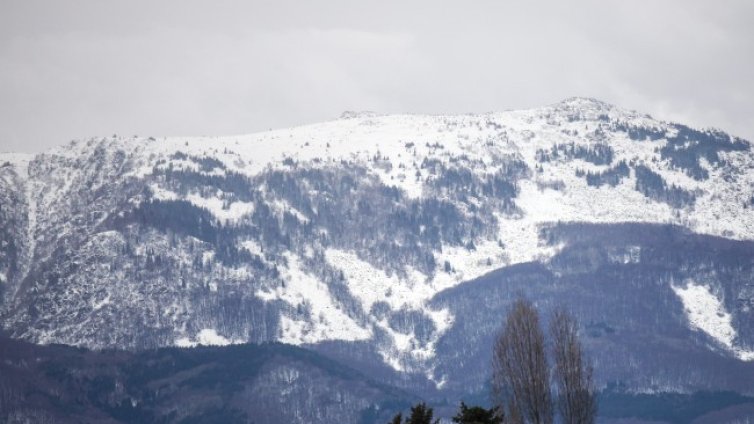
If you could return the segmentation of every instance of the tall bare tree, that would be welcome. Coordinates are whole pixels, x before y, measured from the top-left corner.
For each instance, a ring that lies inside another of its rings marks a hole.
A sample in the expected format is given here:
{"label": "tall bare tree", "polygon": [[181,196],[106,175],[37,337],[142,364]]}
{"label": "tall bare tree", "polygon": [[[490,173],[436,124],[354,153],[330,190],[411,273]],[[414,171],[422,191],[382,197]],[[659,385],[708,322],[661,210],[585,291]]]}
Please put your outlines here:
{"label": "tall bare tree", "polygon": [[578,324],[575,318],[564,309],[560,308],[553,313],[550,324],[550,331],[553,343],[554,378],[558,392],[557,403],[560,414],[564,424],[591,424],[595,423],[597,408],[592,367],[585,359],[578,333]]}
{"label": "tall bare tree", "polygon": [[544,335],[540,323],[538,312],[530,302],[519,298],[513,305],[507,316],[504,324],[495,341],[493,352],[493,390],[496,406],[501,410],[505,410],[506,421],[513,423],[551,424],[553,420],[553,406],[551,398],[549,382],[549,372],[546,356]]}

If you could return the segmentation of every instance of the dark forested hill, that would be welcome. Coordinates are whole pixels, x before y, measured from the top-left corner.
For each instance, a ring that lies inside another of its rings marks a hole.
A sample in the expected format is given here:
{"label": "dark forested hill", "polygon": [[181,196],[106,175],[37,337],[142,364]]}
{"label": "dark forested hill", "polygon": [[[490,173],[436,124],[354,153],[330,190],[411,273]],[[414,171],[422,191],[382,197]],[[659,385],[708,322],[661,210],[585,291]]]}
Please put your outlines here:
{"label": "dark forested hill", "polygon": [[366,423],[387,421],[391,412],[405,408],[415,398],[411,395],[368,379],[360,373],[310,351],[282,344],[242,345],[188,349],[166,348],[135,353],[112,350],[97,352],[59,345],[43,346],[2,338],[0,342],[0,422],[57,423],[327,423],[333,422]]}

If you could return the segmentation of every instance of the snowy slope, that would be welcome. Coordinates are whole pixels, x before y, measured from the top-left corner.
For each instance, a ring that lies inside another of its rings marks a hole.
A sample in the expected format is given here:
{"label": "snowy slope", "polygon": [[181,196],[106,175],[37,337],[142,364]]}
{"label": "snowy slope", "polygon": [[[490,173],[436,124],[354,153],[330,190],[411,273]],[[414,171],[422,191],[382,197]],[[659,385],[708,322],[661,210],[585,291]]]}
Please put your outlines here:
{"label": "snowy slope", "polygon": [[[540,239],[540,229],[556,222],[616,223],[621,222],[674,223],[695,232],[743,240],[754,240],[754,158],[750,143],[718,132],[698,131],[590,99],[574,98],[543,108],[476,115],[446,116],[351,114],[330,122],[249,135],[190,138],[106,138],[77,141],[33,158],[0,153],[0,189],[18,198],[15,219],[24,230],[5,236],[15,241],[13,253],[6,247],[0,283],[12,288],[5,301],[4,325],[17,336],[36,341],[96,346],[129,346],[221,344],[274,339],[295,344],[314,344],[326,341],[371,341],[385,362],[397,370],[420,370],[433,379],[431,364],[437,342],[455,320],[447,310],[428,307],[429,300],[439,292],[503,266],[551,258],[561,248]],[[705,327],[690,301],[690,324],[707,332]],[[678,297],[692,299],[696,289],[677,289]],[[727,348],[735,349],[728,334],[718,337]]]}
{"label": "snowy slope", "polygon": [[697,329],[707,334],[724,348],[732,352],[740,359],[746,361],[754,361],[754,351],[741,348],[735,345],[737,333],[731,322],[731,314],[727,311],[718,297],[711,291],[710,287],[698,284],[693,281],[688,281],[686,287],[676,286],[671,287],[682,301],[689,321],[693,328]]}
{"label": "snowy slope", "polygon": [[[698,182],[657,154],[666,144],[665,139],[636,141],[620,130],[595,136],[595,131],[610,120],[630,127],[650,128],[662,135],[675,133],[674,125],[590,99],[572,98],[555,105],[539,109],[477,115],[445,116],[352,114],[345,118],[320,124],[249,135],[224,137],[115,140],[102,140],[109,146],[137,151],[141,166],[131,172],[135,175],[149,175],[158,160],[179,151],[198,158],[210,157],[221,161],[228,170],[252,176],[269,167],[281,167],[285,158],[304,163],[316,161],[322,166],[343,160],[368,163],[372,161],[371,169],[386,185],[398,187],[411,197],[421,197],[425,186],[415,176],[423,160],[436,159],[444,163],[463,156],[480,174],[494,170],[499,157],[514,155],[529,164],[537,163],[536,152],[559,143],[574,143],[578,146],[609,145],[614,151],[613,163],[624,161],[643,164],[685,190],[701,192],[695,208],[679,210],[661,202],[651,201],[634,189],[635,177],[626,178],[616,187],[590,187],[574,173],[578,170],[598,172],[608,169],[608,165],[596,165],[580,159],[543,163],[542,170],[522,185],[522,203],[524,222],[580,221],[611,222],[623,221],[672,222],[682,224],[697,232],[741,239],[754,238],[754,215],[745,213],[742,206],[754,193],[754,174],[751,150],[722,153],[729,165],[721,168],[702,163],[710,169],[710,178]],[[53,154],[77,156],[85,154],[92,141],[75,143],[58,150]],[[227,211],[210,202],[193,199],[221,218],[233,218]],[[552,181],[563,181],[567,189],[557,193],[537,187]],[[172,161],[174,167],[199,169],[193,161]],[[249,209],[238,207],[235,215],[246,213]],[[554,204],[560,204],[559,208],[546,207]]]}

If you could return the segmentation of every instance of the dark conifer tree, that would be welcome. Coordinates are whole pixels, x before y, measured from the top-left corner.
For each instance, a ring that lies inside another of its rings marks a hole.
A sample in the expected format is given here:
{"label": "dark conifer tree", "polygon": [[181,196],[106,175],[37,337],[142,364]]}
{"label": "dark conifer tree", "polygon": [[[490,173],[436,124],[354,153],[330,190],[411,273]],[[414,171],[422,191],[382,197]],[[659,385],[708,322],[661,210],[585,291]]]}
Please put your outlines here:
{"label": "dark conifer tree", "polygon": [[[429,407],[423,402],[411,407],[411,414],[403,421],[403,424],[439,424],[439,419],[433,420],[434,413],[432,408]],[[389,424],[401,424],[402,414],[398,413],[391,421]]]}
{"label": "dark conifer tree", "polygon": [[459,424],[503,424],[503,418],[501,414],[499,414],[496,408],[487,409],[477,406],[469,407],[462,401],[458,413],[452,419],[453,422]]}

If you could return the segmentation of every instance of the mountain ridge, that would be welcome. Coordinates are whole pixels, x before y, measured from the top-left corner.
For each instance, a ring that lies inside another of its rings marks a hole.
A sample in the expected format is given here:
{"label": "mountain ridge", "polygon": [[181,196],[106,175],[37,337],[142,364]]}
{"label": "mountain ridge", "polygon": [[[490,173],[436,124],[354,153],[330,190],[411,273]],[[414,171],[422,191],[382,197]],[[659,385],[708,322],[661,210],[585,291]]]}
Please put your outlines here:
{"label": "mountain ridge", "polygon": [[[60,342],[97,348],[116,347],[137,349],[161,346],[273,341],[310,346],[332,341],[369,343],[383,362],[397,372],[419,373],[442,388],[445,376],[435,373],[439,345],[459,317],[432,300],[444,291],[503,267],[533,262],[550,263],[570,246],[566,241],[547,241],[546,232],[562,223],[678,225],[693,232],[743,240],[754,240],[754,156],[749,142],[715,130],[700,131],[587,98],[571,98],[543,108],[472,115],[397,115],[357,114],[324,123],[241,136],[183,138],[99,138],[74,142],[35,156],[0,154],[0,196],[7,207],[0,210],[0,272],[3,296],[2,323],[16,337],[40,343]],[[720,306],[732,321],[705,325],[693,311],[677,317],[729,350],[751,349],[749,330],[735,326],[752,311],[717,293],[717,283],[691,283],[687,276],[675,284],[678,303],[688,292]],[[628,245],[616,253],[630,262],[641,258],[641,252]]]}

